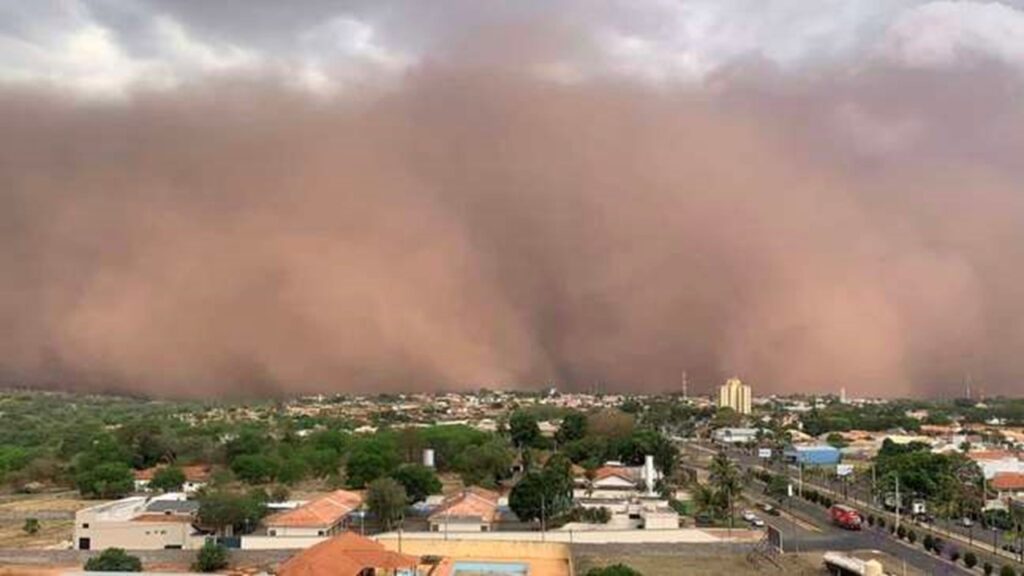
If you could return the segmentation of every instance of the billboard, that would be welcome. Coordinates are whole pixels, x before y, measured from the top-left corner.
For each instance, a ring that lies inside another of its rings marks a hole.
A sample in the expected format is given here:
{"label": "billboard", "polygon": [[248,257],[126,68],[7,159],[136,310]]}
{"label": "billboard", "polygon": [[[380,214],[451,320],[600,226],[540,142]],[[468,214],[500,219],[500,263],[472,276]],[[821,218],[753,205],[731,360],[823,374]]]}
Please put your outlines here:
{"label": "billboard", "polygon": [[758,457],[764,459],[768,459],[772,457],[772,450],[769,448],[759,448],[758,451]]}
{"label": "billboard", "polygon": [[770,525],[766,527],[767,532],[766,536],[770,547],[779,552],[784,552],[783,547],[783,541],[782,534],[780,530]]}
{"label": "billboard", "polygon": [[838,464],[836,468],[836,472],[837,476],[847,476],[853,473],[853,466],[849,464]]}

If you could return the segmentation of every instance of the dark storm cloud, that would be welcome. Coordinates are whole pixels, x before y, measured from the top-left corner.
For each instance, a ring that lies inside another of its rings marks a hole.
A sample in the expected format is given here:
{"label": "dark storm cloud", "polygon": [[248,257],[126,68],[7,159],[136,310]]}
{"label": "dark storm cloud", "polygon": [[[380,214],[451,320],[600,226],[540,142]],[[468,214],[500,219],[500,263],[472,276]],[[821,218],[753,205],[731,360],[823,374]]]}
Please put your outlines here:
{"label": "dark storm cloud", "polygon": [[[0,373],[7,382],[186,395],[561,384],[652,390],[675,389],[682,369],[706,387],[736,372],[764,391],[835,390],[887,395],[949,391],[969,372],[991,392],[1012,392],[1024,369],[1016,354],[1024,342],[1021,312],[1024,200],[1018,189],[1024,170],[1016,158],[1024,144],[1021,76],[1013,41],[994,43],[935,36],[925,45],[908,43],[899,26],[952,15],[977,32],[989,25],[990,7],[964,16],[962,3],[901,4],[890,28],[858,15],[836,29],[874,29],[879,43],[838,60],[813,58],[796,67],[801,41],[752,55],[742,34],[726,45],[695,31],[690,44],[674,45],[649,20],[663,4],[619,20],[617,3],[496,5],[363,3],[343,6],[344,20],[304,44],[292,42],[340,12],[337,3],[281,13],[279,3],[249,3],[232,18],[232,3],[135,3],[93,2],[61,28],[95,55],[83,60],[59,51],[12,49],[21,59],[0,61]],[[300,46],[330,74],[348,58],[370,62],[357,92],[342,74],[335,91],[307,91],[267,54]],[[703,15],[742,13],[743,2],[692,3],[681,22],[697,30]],[[179,83],[151,82],[153,75],[179,75]],[[775,14],[752,39],[769,34]]]}

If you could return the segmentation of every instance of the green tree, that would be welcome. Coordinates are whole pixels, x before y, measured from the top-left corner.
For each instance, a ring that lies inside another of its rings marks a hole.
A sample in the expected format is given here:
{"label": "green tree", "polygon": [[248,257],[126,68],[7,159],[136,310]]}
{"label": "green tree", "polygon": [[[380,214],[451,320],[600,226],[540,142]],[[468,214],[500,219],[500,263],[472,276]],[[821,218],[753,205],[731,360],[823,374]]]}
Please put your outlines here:
{"label": "green tree", "polygon": [[266,495],[255,492],[246,494],[225,490],[203,491],[199,497],[199,505],[198,518],[201,525],[207,527],[215,529],[220,533],[233,533],[254,528],[266,513]]}
{"label": "green tree", "polygon": [[399,462],[399,458],[394,448],[377,441],[365,441],[356,445],[353,449],[346,464],[347,480],[348,485],[353,488],[362,488],[377,479],[388,475],[396,469]]}
{"label": "green tree", "polygon": [[586,576],[644,576],[640,572],[627,565],[621,564],[614,564],[608,566],[590,569],[586,574]]}
{"label": "green tree", "polygon": [[410,504],[424,500],[431,494],[441,493],[442,485],[433,469],[422,465],[414,464],[408,464],[401,467],[394,472],[391,476],[402,485],[406,492]]}
{"label": "green tree", "polygon": [[392,478],[378,478],[368,485],[366,497],[367,508],[382,524],[386,530],[390,530],[403,517],[407,502],[407,495],[402,485]]}
{"label": "green tree", "polygon": [[963,560],[964,563],[967,568],[972,569],[976,566],[978,561],[975,553],[971,551],[967,551],[964,555]]}
{"label": "green tree", "polygon": [[267,454],[242,454],[235,458],[231,464],[231,469],[237,478],[249,484],[260,484],[269,482],[274,480],[278,473],[280,465],[278,461],[273,457]]}
{"label": "green tree", "polygon": [[179,491],[185,482],[186,478],[184,472],[178,466],[167,466],[157,470],[149,484],[149,487],[164,492],[168,492]]}
{"label": "green tree", "polygon": [[107,548],[98,555],[88,559],[84,565],[84,571],[115,572],[142,572],[142,564],[139,558],[128,554],[124,549],[118,548]]}
{"label": "green tree", "polygon": [[199,572],[214,572],[227,567],[229,563],[227,549],[210,538],[200,549],[197,553],[195,561],[192,566],[192,569]]}
{"label": "green tree", "polygon": [[563,445],[569,442],[580,440],[586,436],[587,430],[587,417],[583,413],[576,411],[572,411],[565,415],[556,434],[556,440]]}
{"label": "green tree", "polygon": [[711,484],[725,501],[729,514],[730,526],[733,522],[733,516],[735,501],[742,489],[742,479],[738,469],[726,453],[722,451],[717,453],[712,459],[709,468],[709,479]]}
{"label": "green tree", "polygon": [[776,500],[780,501],[788,497],[789,491],[789,481],[784,475],[776,474],[771,476],[771,477],[765,488],[765,493]]}
{"label": "green tree", "polygon": [[521,521],[528,522],[549,517],[546,507],[547,494],[544,477],[541,473],[533,471],[523,476],[513,488],[509,496],[509,505],[511,509]]}
{"label": "green tree", "polygon": [[110,499],[122,497],[132,492],[134,488],[134,477],[129,466],[121,462],[105,462],[79,472],[75,478],[76,485],[81,494],[86,497]]}
{"label": "green tree", "polygon": [[537,445],[541,439],[541,434],[536,417],[532,413],[522,410],[517,410],[510,415],[509,424],[510,437],[514,445],[519,448],[531,447]]}
{"label": "green tree", "polygon": [[38,533],[40,529],[40,521],[36,518],[27,518],[24,523],[22,529],[26,534],[30,535],[34,535]]}
{"label": "green tree", "polygon": [[470,446],[456,458],[455,470],[459,472],[464,485],[477,485],[489,488],[495,488],[501,480],[509,477],[515,454],[508,448],[508,444],[499,438],[494,438],[483,444]]}
{"label": "green tree", "polygon": [[1012,566],[1008,565],[1004,565],[1000,570],[1000,576],[1017,576],[1017,572]]}

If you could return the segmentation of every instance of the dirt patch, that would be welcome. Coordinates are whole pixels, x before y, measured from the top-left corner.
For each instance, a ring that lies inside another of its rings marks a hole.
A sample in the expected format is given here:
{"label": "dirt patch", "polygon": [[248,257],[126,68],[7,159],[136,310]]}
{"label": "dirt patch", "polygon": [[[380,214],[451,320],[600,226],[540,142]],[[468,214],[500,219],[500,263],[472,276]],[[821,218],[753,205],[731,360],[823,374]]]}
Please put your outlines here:
{"label": "dirt patch", "polygon": [[0,548],[37,549],[43,549],[58,546],[65,542],[69,542],[72,538],[73,528],[73,520],[40,520],[40,529],[34,536],[23,531],[24,520],[0,521]]}

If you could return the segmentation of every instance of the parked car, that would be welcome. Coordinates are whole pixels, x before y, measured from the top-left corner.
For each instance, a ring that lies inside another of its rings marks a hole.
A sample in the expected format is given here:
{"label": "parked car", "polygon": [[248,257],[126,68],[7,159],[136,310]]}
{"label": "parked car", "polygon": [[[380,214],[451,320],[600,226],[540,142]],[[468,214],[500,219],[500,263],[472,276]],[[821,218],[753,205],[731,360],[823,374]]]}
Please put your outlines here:
{"label": "parked car", "polygon": [[969,517],[963,517],[960,522],[961,526],[968,528],[972,527],[974,524],[973,520]]}
{"label": "parked car", "polygon": [[934,516],[928,513],[915,514],[914,519],[918,522],[924,524],[933,524],[935,520]]}
{"label": "parked car", "polygon": [[696,527],[709,527],[713,525],[713,520],[711,516],[707,514],[697,514],[694,519]]}
{"label": "parked car", "polygon": [[752,511],[748,510],[744,510],[741,514],[742,519],[748,522],[752,522],[756,517]]}
{"label": "parked car", "polygon": [[770,515],[775,516],[779,516],[780,514],[779,510],[770,504],[764,503],[759,506],[761,510]]}
{"label": "parked car", "polygon": [[762,528],[765,526],[765,522],[761,519],[755,516],[748,521],[752,527],[758,528]]}

